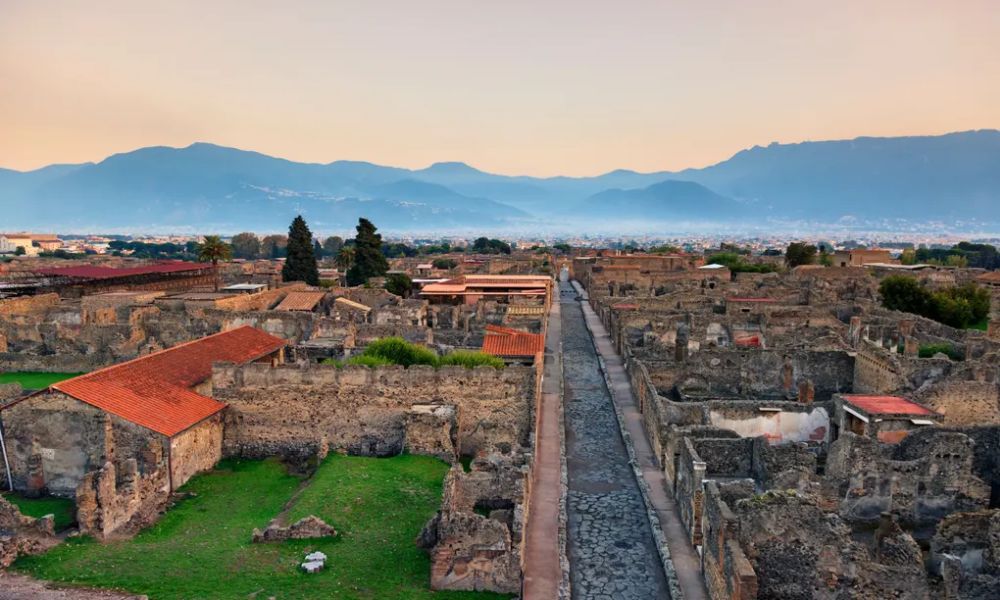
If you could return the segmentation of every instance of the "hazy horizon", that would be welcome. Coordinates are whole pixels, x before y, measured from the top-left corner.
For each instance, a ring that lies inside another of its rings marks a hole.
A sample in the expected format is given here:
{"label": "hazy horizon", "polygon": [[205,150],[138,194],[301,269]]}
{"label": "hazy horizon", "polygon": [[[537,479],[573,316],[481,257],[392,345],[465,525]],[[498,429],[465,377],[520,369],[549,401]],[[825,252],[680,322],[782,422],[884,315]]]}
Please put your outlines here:
{"label": "hazy horizon", "polygon": [[699,4],[638,0],[624,4],[556,0],[542,4],[515,1],[498,5],[446,2],[300,2],[292,6],[224,0],[207,5],[190,1],[135,3],[113,0],[99,6],[68,0],[43,3],[3,0],[0,4],[0,132],[0,166],[26,171],[51,164],[88,162],[131,149],[159,145],[184,147],[197,139],[308,163],[347,159],[411,168],[455,159],[492,173],[585,176],[623,168],[644,172],[707,166],[751,146],[819,140],[939,134],[1000,126],[1000,80],[982,74],[1000,71],[1000,12],[989,0],[846,2],[721,1]]}

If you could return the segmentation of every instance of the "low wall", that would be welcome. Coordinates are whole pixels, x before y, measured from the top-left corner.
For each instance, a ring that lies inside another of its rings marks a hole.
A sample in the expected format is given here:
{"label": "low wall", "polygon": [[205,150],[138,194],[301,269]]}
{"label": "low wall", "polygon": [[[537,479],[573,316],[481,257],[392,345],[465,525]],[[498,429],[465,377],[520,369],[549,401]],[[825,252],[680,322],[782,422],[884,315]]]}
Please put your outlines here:
{"label": "low wall", "polygon": [[758,584],[756,575],[750,562],[741,548],[738,540],[739,520],[723,499],[718,486],[713,482],[708,482],[705,487],[703,507],[703,517],[700,524],[703,543],[702,554],[702,570],[709,596],[712,600],[751,600],[757,598]]}
{"label": "low wall", "polygon": [[415,404],[449,404],[457,407],[458,417],[458,454],[470,456],[482,450],[508,451],[516,446],[527,446],[534,415],[536,376],[534,367],[509,366],[504,369],[445,367],[437,370],[427,366],[366,368],[359,366],[336,367],[332,365],[283,365],[275,367],[260,363],[241,366],[216,364],[213,375],[213,397],[227,404],[223,450],[225,455],[263,456],[305,452],[322,444],[360,455],[397,455],[404,447],[406,413]]}

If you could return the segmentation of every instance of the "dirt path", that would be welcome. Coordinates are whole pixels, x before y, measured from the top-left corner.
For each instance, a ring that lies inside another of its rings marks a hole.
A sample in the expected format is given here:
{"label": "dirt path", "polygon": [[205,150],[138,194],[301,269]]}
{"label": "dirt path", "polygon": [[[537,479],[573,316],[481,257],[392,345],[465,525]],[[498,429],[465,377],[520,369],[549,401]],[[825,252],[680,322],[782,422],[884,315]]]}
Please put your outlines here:
{"label": "dirt path", "polygon": [[97,590],[74,588],[56,588],[53,583],[33,579],[23,575],[5,572],[0,572],[0,600],[134,600],[145,599],[147,596],[139,596],[104,590]]}

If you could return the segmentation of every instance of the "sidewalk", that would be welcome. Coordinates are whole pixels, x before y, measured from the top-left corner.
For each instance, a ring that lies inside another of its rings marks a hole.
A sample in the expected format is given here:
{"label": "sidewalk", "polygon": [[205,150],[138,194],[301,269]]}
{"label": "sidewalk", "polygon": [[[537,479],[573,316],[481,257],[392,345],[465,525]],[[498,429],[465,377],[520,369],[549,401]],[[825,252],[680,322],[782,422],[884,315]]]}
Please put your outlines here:
{"label": "sidewalk", "polygon": [[560,305],[558,298],[553,303],[549,314],[541,404],[538,408],[535,452],[532,473],[532,489],[525,535],[523,590],[525,600],[554,600],[559,598],[563,575],[560,546],[566,539],[560,535],[560,515],[562,504],[562,458],[561,371],[561,334]]}

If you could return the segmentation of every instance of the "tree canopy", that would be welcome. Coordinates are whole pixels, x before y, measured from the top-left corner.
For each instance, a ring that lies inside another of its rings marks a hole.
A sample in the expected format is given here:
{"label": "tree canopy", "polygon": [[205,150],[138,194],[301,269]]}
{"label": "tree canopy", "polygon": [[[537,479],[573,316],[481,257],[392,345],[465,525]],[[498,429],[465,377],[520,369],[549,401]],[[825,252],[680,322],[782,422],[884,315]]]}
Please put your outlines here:
{"label": "tree canopy", "polygon": [[785,254],[785,259],[786,263],[790,268],[802,265],[813,264],[815,261],[817,250],[816,246],[802,242],[792,242],[787,248]]}
{"label": "tree canopy", "polygon": [[282,281],[303,281],[310,285],[319,286],[319,275],[312,235],[304,219],[299,215],[292,222],[289,229],[287,248],[287,257],[282,269]]}
{"label": "tree canopy", "polygon": [[254,259],[259,258],[261,251],[261,243],[259,238],[253,232],[242,232],[232,237],[231,243],[233,250],[233,254],[236,258],[247,259]]}
{"label": "tree canopy", "polygon": [[388,275],[386,280],[385,289],[391,293],[403,297],[408,296],[413,287],[412,279],[404,273],[393,273]]}
{"label": "tree canopy", "polygon": [[917,314],[959,329],[968,328],[986,319],[989,313],[991,300],[988,291],[971,283],[960,286],[949,287],[934,291],[929,290],[914,278],[903,275],[894,275],[883,279],[879,289],[883,305],[887,308]]}
{"label": "tree canopy", "polygon": [[284,257],[286,254],[288,240],[286,236],[274,234],[266,236],[261,240],[261,257],[274,259]]}
{"label": "tree canopy", "polygon": [[480,237],[475,240],[471,248],[473,252],[488,254],[511,254],[511,246],[507,243],[497,239],[492,239],[484,237]]}
{"label": "tree canopy", "polygon": [[367,218],[360,218],[356,230],[353,261],[347,272],[347,283],[352,286],[364,284],[372,277],[381,277],[388,271],[388,264],[385,257],[382,253],[382,236],[376,232],[376,227]]}

